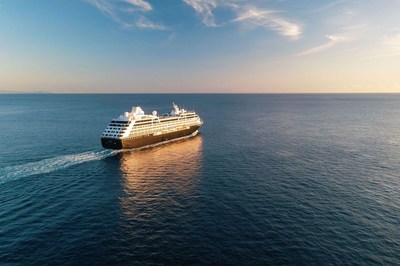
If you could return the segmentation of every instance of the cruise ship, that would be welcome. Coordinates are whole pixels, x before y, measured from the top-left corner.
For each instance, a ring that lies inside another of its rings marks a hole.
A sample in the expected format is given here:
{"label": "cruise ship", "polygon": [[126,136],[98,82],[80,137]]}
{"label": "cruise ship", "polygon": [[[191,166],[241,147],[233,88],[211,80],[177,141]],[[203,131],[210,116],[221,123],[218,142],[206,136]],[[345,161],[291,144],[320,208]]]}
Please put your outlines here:
{"label": "cruise ship", "polygon": [[125,112],[116,119],[113,119],[102,134],[101,141],[103,147],[109,149],[129,149],[140,148],[151,145],[166,142],[196,135],[203,122],[199,116],[193,111],[189,111],[179,107],[173,103],[173,108],[171,112],[160,116],[157,115],[157,111],[153,111],[151,115],[146,113],[138,106],[132,108],[131,112]]}

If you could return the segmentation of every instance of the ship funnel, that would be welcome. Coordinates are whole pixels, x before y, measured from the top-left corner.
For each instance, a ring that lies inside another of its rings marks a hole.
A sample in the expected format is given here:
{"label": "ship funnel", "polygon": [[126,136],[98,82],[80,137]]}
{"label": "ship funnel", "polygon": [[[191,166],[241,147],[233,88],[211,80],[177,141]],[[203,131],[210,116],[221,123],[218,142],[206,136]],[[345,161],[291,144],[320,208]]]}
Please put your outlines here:
{"label": "ship funnel", "polygon": [[171,112],[172,115],[179,115],[180,113],[179,107],[174,103],[173,104],[173,110]]}
{"label": "ship funnel", "polygon": [[140,115],[144,115],[144,111],[142,110],[140,106],[136,106],[138,107],[133,107],[132,110],[131,115],[132,113],[132,116]]}

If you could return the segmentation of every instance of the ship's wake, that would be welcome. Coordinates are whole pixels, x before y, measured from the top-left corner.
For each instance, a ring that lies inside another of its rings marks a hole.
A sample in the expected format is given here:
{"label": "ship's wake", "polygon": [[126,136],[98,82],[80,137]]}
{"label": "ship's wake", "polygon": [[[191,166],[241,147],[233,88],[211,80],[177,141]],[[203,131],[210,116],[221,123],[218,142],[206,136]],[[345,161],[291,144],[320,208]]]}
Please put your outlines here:
{"label": "ship's wake", "polygon": [[106,150],[100,151],[90,151],[78,154],[58,156],[59,157],[50,158],[35,162],[28,163],[20,165],[12,166],[7,167],[0,169],[0,184],[19,179],[25,177],[40,174],[48,173],[67,168],[76,165],[92,161],[102,160],[103,159],[118,153],[118,151]]}

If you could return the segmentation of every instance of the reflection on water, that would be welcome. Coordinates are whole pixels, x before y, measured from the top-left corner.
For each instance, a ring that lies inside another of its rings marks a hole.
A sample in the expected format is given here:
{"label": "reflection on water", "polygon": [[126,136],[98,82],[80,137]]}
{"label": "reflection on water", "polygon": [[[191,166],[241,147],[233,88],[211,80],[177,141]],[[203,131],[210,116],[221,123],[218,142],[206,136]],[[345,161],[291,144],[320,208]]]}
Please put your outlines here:
{"label": "reflection on water", "polygon": [[121,153],[121,168],[123,180],[124,192],[124,196],[121,200],[122,209],[125,214],[131,217],[147,215],[152,213],[158,209],[163,207],[182,204],[182,199],[189,200],[195,191],[197,180],[196,175],[201,171],[202,157],[202,135],[185,140],[164,145],[149,149],[137,151],[125,152]]}

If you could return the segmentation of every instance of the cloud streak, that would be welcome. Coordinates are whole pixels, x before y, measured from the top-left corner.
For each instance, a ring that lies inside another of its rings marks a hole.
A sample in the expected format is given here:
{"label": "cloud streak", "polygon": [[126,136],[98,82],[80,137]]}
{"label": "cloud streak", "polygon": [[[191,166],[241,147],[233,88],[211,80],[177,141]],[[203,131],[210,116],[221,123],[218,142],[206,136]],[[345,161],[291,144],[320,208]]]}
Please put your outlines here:
{"label": "cloud streak", "polygon": [[349,38],[343,35],[327,35],[326,37],[329,41],[323,45],[317,46],[303,52],[297,54],[296,56],[304,56],[316,54],[322,52],[331,48],[337,45],[338,44],[349,40]]}
{"label": "cloud streak", "polygon": [[133,26],[141,29],[156,30],[165,30],[169,29],[165,26],[161,24],[157,23],[155,23],[146,19],[145,17],[140,17]]}
{"label": "cloud streak", "polygon": [[123,1],[131,5],[137,7],[144,11],[149,11],[153,9],[150,3],[147,2],[143,0],[125,0]]}
{"label": "cloud streak", "polygon": [[[278,11],[261,8],[251,5],[249,0],[238,1],[236,0],[182,0],[182,2],[193,9],[197,16],[201,18],[201,22],[207,27],[221,27],[230,24],[237,24],[248,29],[261,28],[275,32],[289,39],[296,40],[300,38],[303,32],[303,28],[301,24],[283,16]],[[144,0],[85,0],[95,7],[106,16],[126,29],[168,30],[165,25],[149,20],[145,15],[153,10],[153,6],[148,2]],[[221,23],[216,23],[215,10],[219,8],[230,11],[233,17]]]}
{"label": "cloud streak", "polygon": [[281,35],[287,37],[291,39],[299,39],[302,33],[302,27],[299,23],[295,23],[283,17],[278,15],[278,12],[270,10],[262,9],[253,7],[249,7],[243,8],[237,7],[238,11],[238,16],[231,22],[236,22],[241,23],[247,26],[254,27],[259,27],[278,32]]}
{"label": "cloud streak", "polygon": [[[147,19],[144,15],[146,13],[153,10],[152,6],[149,2],[142,0],[121,0],[117,1],[107,0],[85,0],[90,4],[96,8],[106,16],[126,29],[134,29],[157,30],[167,30],[168,28],[164,25],[160,23],[153,22]],[[129,5],[127,7],[122,4]]]}
{"label": "cloud streak", "polygon": [[[224,26],[225,24],[237,23],[248,28],[256,28],[258,27],[278,32],[281,35],[291,39],[299,39],[303,31],[302,25],[280,15],[280,12],[248,5],[247,2],[240,2],[232,0],[183,0],[183,2],[192,7],[198,15],[202,17],[202,22],[205,26],[210,27]],[[215,21],[214,10],[218,8],[229,9],[235,13],[235,17],[225,22],[218,24]]]}
{"label": "cloud streak", "polygon": [[325,6],[322,6],[314,10],[314,12],[317,12],[329,9],[338,5],[347,3],[348,2],[353,1],[351,0],[336,0],[338,1],[334,1],[324,5]]}
{"label": "cloud streak", "polygon": [[215,27],[216,25],[214,16],[213,11],[213,9],[217,8],[217,4],[216,0],[183,0],[184,3],[192,7],[198,15],[202,17],[202,20],[203,24],[209,27]]}

